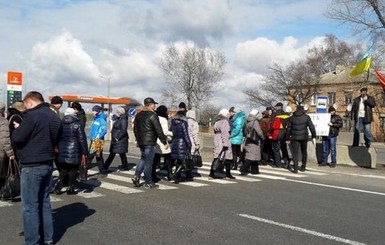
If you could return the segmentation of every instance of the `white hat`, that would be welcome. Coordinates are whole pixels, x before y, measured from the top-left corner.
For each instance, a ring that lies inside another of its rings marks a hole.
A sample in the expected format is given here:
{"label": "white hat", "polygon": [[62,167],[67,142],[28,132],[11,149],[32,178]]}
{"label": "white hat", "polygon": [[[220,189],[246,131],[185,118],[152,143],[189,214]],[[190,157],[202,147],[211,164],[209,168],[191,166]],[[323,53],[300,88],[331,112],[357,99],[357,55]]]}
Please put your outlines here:
{"label": "white hat", "polygon": [[74,115],[72,116],[76,115],[76,111],[72,108],[67,108],[64,113],[64,115]]}
{"label": "white hat", "polygon": [[218,114],[219,115],[221,115],[227,117],[229,114],[229,110],[224,108],[220,110]]}
{"label": "white hat", "polygon": [[116,112],[122,115],[126,113],[125,109],[122,107],[118,107],[116,110]]}
{"label": "white hat", "polygon": [[254,116],[259,114],[259,111],[256,109],[252,109],[254,110],[251,110],[249,114]]}

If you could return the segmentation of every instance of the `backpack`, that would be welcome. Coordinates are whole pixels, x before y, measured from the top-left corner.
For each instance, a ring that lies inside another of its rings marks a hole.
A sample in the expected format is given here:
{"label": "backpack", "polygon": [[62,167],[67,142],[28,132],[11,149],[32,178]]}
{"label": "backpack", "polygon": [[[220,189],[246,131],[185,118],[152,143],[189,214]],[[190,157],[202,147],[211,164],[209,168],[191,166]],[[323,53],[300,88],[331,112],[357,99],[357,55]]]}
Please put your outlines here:
{"label": "backpack", "polygon": [[287,123],[285,119],[286,119],[290,116],[286,115],[277,115],[272,118],[271,122],[268,136],[271,140],[278,141],[279,141],[285,138],[286,133],[287,129]]}
{"label": "backpack", "polygon": [[249,139],[254,141],[258,141],[259,139],[259,137],[257,133],[254,128],[254,125],[256,118],[253,122],[251,127],[249,127],[248,128],[247,123],[246,123],[243,128],[243,134],[246,139]]}

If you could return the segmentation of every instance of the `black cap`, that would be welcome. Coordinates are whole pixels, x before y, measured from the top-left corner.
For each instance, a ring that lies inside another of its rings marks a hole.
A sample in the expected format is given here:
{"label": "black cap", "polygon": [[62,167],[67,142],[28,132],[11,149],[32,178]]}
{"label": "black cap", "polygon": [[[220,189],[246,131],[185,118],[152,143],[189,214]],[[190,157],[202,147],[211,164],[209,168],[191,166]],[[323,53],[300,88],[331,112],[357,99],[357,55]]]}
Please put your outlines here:
{"label": "black cap", "polygon": [[329,113],[333,111],[337,111],[336,110],[333,106],[330,106],[328,109],[328,111]]}
{"label": "black cap", "polygon": [[144,99],[144,105],[153,104],[157,104],[159,103],[155,102],[153,98],[149,97],[148,97]]}
{"label": "black cap", "polygon": [[229,112],[235,113],[235,107],[230,107]]}
{"label": "black cap", "polygon": [[283,107],[283,104],[280,102],[279,102],[274,106],[277,107]]}
{"label": "black cap", "polygon": [[51,104],[63,104],[63,99],[62,98],[58,96],[54,96],[51,100]]}

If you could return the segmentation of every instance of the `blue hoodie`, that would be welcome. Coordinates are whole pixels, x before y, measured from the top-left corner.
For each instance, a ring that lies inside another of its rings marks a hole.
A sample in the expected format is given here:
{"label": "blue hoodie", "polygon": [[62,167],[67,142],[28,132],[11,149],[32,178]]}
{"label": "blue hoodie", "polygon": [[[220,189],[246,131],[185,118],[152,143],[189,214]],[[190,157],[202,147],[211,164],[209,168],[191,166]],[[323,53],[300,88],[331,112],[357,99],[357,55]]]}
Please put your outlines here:
{"label": "blue hoodie", "polygon": [[96,138],[100,138],[98,139],[104,140],[104,137],[107,132],[107,130],[106,115],[103,113],[98,113],[93,119],[93,120],[89,134],[89,140],[93,141]]}
{"label": "blue hoodie", "polygon": [[233,116],[231,124],[232,125],[230,137],[232,146],[233,145],[241,145],[243,141],[243,128],[245,124],[246,114],[242,111],[240,111]]}

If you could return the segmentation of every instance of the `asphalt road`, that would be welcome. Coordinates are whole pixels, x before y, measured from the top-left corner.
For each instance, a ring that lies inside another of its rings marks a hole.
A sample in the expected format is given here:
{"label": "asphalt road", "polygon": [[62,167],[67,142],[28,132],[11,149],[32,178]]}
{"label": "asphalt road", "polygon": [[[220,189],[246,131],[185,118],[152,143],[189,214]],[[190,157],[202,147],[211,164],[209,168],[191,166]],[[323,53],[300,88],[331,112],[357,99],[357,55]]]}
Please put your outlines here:
{"label": "asphalt road", "polygon": [[[199,170],[201,177],[196,177],[194,182],[176,184],[161,180],[159,189],[134,188],[130,180],[133,171],[111,172],[106,179],[93,176],[87,183],[76,186],[81,192],[78,196],[52,195],[56,244],[70,245],[77,244],[85,245],[124,244],[318,244],[385,244],[385,171],[344,167],[332,169],[326,167],[310,166],[310,171],[295,175],[283,169],[276,169],[266,165],[261,168],[262,175],[239,177],[234,170],[235,180],[208,180],[207,175],[210,162],[205,162],[204,167]],[[21,209],[20,203],[0,202],[0,225],[1,229],[0,244],[23,244],[23,238],[17,235],[22,230]],[[138,161],[138,157],[130,155],[129,162],[133,164]],[[116,157],[111,169],[119,165],[120,158]],[[90,173],[97,172],[94,168]],[[208,155],[204,160],[210,160]]]}

